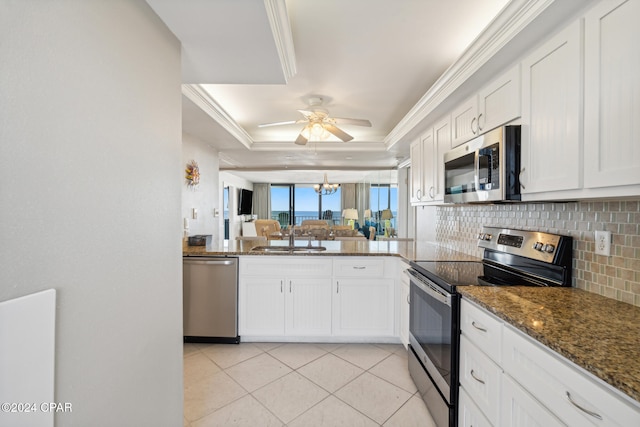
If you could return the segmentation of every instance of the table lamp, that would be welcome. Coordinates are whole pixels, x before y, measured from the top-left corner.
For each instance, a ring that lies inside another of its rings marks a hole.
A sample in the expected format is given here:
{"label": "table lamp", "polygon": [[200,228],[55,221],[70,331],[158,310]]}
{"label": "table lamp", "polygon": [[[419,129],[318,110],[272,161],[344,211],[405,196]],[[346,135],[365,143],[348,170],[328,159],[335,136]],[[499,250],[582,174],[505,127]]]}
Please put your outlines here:
{"label": "table lamp", "polygon": [[352,229],[354,228],[354,223],[356,222],[354,221],[358,219],[358,214],[357,209],[347,209],[343,210],[343,218],[346,220],[348,225],[351,225]]}

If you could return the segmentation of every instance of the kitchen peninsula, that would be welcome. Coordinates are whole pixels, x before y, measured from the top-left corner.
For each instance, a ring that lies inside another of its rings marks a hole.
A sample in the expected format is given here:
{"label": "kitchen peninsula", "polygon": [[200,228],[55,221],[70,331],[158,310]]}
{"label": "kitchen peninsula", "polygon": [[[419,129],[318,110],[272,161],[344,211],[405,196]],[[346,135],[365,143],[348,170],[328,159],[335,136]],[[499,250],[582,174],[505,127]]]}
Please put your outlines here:
{"label": "kitchen peninsula", "polygon": [[[473,261],[479,261],[479,258],[449,249],[443,246],[428,242],[398,241],[389,240],[383,241],[374,241],[365,240],[361,241],[312,241],[311,246],[321,246],[327,249],[320,252],[296,252],[294,256],[387,256],[400,257],[406,260],[424,260]],[[272,256],[293,255],[287,252],[268,252],[251,250],[256,247],[265,245],[264,240],[239,240],[230,242],[228,246],[214,244],[209,246],[189,246],[185,243],[183,247],[183,256],[226,256],[259,255]],[[288,246],[288,242],[283,240],[270,240],[268,246]],[[309,243],[305,240],[296,240],[296,246],[305,246]]]}
{"label": "kitchen peninsula", "polygon": [[[240,334],[245,341],[266,341],[405,342],[403,330],[408,328],[408,284],[402,271],[409,267],[408,260],[481,261],[477,258],[433,243],[398,241],[311,241],[312,246],[322,246],[327,249],[320,252],[264,252],[251,250],[257,246],[265,246],[264,240],[238,240],[221,247],[183,246],[183,256],[231,256],[240,258],[239,307]],[[590,374],[599,381],[623,393],[640,407],[640,359],[636,343],[640,330],[640,308],[574,288],[500,287],[466,286],[462,297],[480,305],[501,319]],[[544,329],[530,327],[531,317],[526,310],[533,304],[535,313],[556,316],[543,319]],[[607,333],[599,332],[603,327],[601,311],[589,309],[595,306],[608,307],[606,319]],[[288,246],[288,241],[270,241],[269,246]],[[306,246],[308,241],[297,241],[295,246]]]}

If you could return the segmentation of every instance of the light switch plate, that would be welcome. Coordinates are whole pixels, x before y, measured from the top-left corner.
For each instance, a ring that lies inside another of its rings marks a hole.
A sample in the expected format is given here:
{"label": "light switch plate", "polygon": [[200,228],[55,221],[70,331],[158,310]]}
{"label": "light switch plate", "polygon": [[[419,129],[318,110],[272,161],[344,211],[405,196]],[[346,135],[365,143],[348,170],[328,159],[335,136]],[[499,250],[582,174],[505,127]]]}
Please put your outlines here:
{"label": "light switch plate", "polygon": [[600,255],[609,256],[611,255],[611,247],[612,233],[608,231],[595,231],[595,253]]}

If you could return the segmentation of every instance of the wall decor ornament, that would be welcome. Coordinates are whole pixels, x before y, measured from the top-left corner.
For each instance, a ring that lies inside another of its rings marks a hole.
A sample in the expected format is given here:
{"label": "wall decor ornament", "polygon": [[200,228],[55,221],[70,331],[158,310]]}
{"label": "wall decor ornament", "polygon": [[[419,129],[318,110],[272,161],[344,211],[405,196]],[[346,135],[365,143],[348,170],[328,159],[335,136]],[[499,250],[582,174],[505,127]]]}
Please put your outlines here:
{"label": "wall decor ornament", "polygon": [[200,178],[199,166],[195,160],[190,161],[192,162],[187,163],[186,170],[185,169],[186,174],[185,176],[187,185],[191,187],[195,187],[199,184]]}

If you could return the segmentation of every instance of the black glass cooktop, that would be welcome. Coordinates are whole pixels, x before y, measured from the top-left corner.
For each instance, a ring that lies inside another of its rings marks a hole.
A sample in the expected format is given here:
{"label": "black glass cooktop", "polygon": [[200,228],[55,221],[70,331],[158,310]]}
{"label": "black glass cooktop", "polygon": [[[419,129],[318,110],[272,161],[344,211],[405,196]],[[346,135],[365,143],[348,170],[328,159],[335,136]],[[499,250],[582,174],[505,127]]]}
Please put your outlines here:
{"label": "black glass cooktop", "polygon": [[455,292],[455,287],[472,285],[489,286],[559,286],[556,282],[520,272],[514,269],[485,262],[457,261],[416,261],[410,263],[413,268],[441,287],[450,292]]}
{"label": "black glass cooktop", "polygon": [[462,261],[416,261],[410,263],[413,268],[440,286],[451,291],[458,286],[480,285],[478,278],[484,276],[484,266],[482,262]]}

